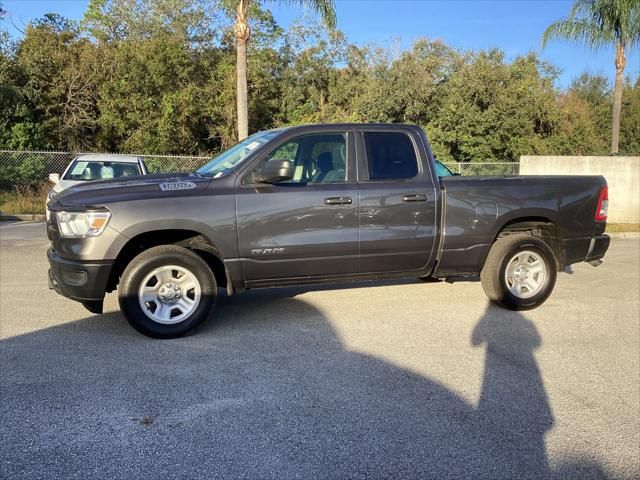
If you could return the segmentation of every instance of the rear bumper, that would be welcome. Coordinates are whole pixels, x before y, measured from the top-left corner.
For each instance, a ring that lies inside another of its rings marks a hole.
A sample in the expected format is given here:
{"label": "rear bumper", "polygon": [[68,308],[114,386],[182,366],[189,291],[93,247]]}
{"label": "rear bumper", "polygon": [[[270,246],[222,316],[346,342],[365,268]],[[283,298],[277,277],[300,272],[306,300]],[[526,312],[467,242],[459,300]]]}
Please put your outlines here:
{"label": "rear bumper", "polygon": [[47,254],[50,267],[49,272],[49,287],[61,295],[76,301],[87,303],[103,300],[110,275],[113,265],[113,261],[97,262],[88,262],[74,261],[62,258],[49,248]]}
{"label": "rear bumper", "polygon": [[604,234],[591,237],[587,237],[568,239],[564,239],[565,255],[565,265],[581,262],[587,262],[601,259],[605,256],[610,244],[610,239],[609,235]]}
{"label": "rear bumper", "polygon": [[610,235],[603,235],[592,238],[590,242],[589,249],[585,258],[585,262],[586,261],[598,260],[604,257],[609,247],[610,243]]}

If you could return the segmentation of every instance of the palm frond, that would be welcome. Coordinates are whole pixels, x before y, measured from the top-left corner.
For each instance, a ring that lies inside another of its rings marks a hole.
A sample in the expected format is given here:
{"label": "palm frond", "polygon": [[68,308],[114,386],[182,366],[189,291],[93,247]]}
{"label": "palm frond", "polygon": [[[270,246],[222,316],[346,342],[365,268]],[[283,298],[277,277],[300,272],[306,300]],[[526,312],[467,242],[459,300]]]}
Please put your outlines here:
{"label": "palm frond", "polygon": [[598,0],[575,0],[570,9],[568,17],[573,18],[587,17],[591,15],[595,8],[597,4]]}
{"label": "palm frond", "polygon": [[542,41],[543,47],[552,39],[561,38],[578,41],[596,49],[611,43],[626,45],[630,47],[640,43],[640,0],[575,0],[570,9],[568,16],[555,22],[547,28],[543,35]]}
{"label": "palm frond", "polygon": [[323,22],[328,29],[333,29],[336,27],[336,23],[335,0],[280,0],[281,3],[292,5],[301,5],[319,14]]}
{"label": "palm frond", "polygon": [[611,42],[614,38],[609,32],[601,30],[592,22],[586,19],[579,19],[567,17],[551,24],[545,31],[542,38],[542,43],[543,49],[553,39],[561,39],[574,40],[590,46],[591,48],[598,49]]}
{"label": "palm frond", "polygon": [[632,10],[630,18],[631,32],[631,38],[627,45],[631,48],[636,47],[640,47],[640,2],[638,2],[635,8]]}

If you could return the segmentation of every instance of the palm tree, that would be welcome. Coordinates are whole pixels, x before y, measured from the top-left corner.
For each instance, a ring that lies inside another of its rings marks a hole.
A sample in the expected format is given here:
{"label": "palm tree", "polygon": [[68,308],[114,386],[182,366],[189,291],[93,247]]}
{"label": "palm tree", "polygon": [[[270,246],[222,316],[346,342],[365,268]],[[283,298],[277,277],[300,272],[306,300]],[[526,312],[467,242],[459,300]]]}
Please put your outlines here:
{"label": "palm tree", "polygon": [[618,154],[624,70],[626,63],[626,51],[632,49],[640,43],[640,0],[575,0],[569,12],[568,16],[553,23],[545,30],[542,41],[543,49],[552,38],[562,38],[577,41],[587,45],[593,49],[598,49],[608,45],[615,45],[615,57],[616,77],[615,81],[612,118],[611,154]]}
{"label": "palm tree", "polygon": [[[240,141],[248,136],[248,110],[247,87],[247,46],[250,36],[250,30],[248,22],[248,17],[249,9],[253,1],[260,1],[258,0],[234,0],[237,2],[235,7],[236,11],[235,27],[236,45],[237,106],[238,136]],[[322,20],[328,28],[334,28],[336,23],[335,7],[334,0],[279,0],[284,3],[293,4],[297,4],[309,7],[321,16]]]}

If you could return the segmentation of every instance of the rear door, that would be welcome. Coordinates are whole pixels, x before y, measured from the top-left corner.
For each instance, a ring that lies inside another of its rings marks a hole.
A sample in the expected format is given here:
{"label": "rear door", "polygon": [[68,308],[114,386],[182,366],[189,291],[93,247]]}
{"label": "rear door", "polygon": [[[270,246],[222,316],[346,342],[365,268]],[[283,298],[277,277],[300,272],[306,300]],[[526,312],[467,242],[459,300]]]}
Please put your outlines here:
{"label": "rear door", "polygon": [[424,148],[420,148],[421,137],[416,132],[398,129],[389,130],[367,129],[360,131],[358,138],[359,220],[360,250],[360,273],[417,271],[427,267],[436,239],[436,214],[435,187],[432,175],[424,166],[428,164]]}
{"label": "rear door", "polygon": [[294,177],[289,181],[276,184],[257,184],[252,181],[251,172],[242,176],[236,189],[239,249],[244,277],[250,284],[273,283],[273,280],[306,277],[328,277],[336,275],[354,274],[358,273],[358,199],[355,169],[354,132],[329,130],[291,136],[274,147],[252,170],[259,169],[263,162],[288,160],[293,163]]}

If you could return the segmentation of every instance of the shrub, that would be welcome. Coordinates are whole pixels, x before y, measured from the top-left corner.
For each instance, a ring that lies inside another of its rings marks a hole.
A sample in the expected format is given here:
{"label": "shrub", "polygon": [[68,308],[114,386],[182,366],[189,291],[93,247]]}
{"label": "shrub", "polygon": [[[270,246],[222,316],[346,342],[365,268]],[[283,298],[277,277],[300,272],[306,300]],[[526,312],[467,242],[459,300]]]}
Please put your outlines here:
{"label": "shrub", "polygon": [[47,182],[42,182],[37,184],[21,185],[15,185],[12,192],[5,192],[0,195],[0,211],[4,214],[44,214],[46,206],[47,196],[51,188],[51,184]]}
{"label": "shrub", "polygon": [[6,188],[15,185],[33,185],[43,181],[45,179],[46,167],[46,161],[44,156],[38,154],[15,152],[16,153],[5,154],[0,162],[0,179],[1,187]]}

